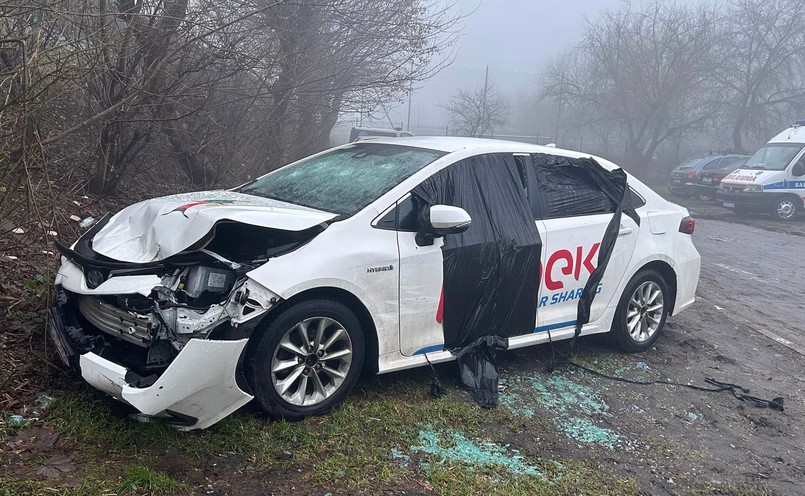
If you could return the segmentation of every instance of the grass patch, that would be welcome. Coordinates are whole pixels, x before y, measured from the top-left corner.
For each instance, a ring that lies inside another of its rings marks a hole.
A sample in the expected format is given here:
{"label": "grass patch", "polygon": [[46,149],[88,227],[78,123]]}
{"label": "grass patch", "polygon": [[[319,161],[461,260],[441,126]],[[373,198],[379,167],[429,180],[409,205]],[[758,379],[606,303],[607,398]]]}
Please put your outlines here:
{"label": "grass patch", "polygon": [[19,495],[34,496],[50,496],[56,494],[63,496],[108,496],[115,493],[115,485],[106,481],[90,478],[86,479],[77,487],[61,487],[49,481],[30,479],[23,479],[8,477],[0,477],[0,496],[15,496]]}
{"label": "grass patch", "polygon": [[151,494],[158,495],[172,494],[184,488],[184,486],[162,472],[153,471],[146,467],[142,466],[134,466],[128,468],[125,472],[121,482],[118,487],[118,492],[135,492],[146,491]]}
{"label": "grass patch", "polygon": [[276,452],[286,449],[289,444],[310,442],[298,425],[282,421],[271,421],[246,413],[240,413],[227,417],[212,428],[203,431],[181,432],[167,422],[157,419],[147,422],[139,422],[113,413],[110,402],[97,400],[85,391],[59,397],[54,403],[44,420],[63,435],[79,442],[84,447],[91,450],[135,456],[146,454],[155,449],[163,451],[167,449],[178,451],[194,460],[208,459],[226,453],[246,456],[258,463],[268,463]]}
{"label": "grass patch", "polygon": [[673,194],[667,186],[658,186],[650,188],[659,195],[668,201],[673,202],[677,202],[681,199],[679,197]]}
{"label": "grass patch", "polygon": [[[114,413],[114,403],[96,399],[87,392],[64,394],[56,399],[43,421],[58,431],[83,460],[109,460],[103,479],[122,490],[167,494],[185,490],[186,486],[164,474],[147,469],[158,456],[170,451],[187,458],[188,464],[225,458],[251,470],[298,469],[299,486],[354,492],[371,492],[383,487],[397,487],[412,483],[429,485],[438,492],[448,494],[474,493],[505,494],[632,494],[633,481],[602,476],[598,471],[561,460],[562,469],[555,475],[557,464],[542,457],[542,452],[524,440],[532,437],[525,429],[542,436],[553,429],[543,418],[527,419],[505,408],[485,411],[473,403],[461,389],[454,375],[443,381],[449,392],[448,396],[437,400],[431,398],[428,391],[429,373],[413,372],[364,380],[342,406],[328,415],[295,422],[278,421],[241,411],[204,431],[182,432],[162,421],[141,423]],[[492,461],[481,464],[443,460],[438,453],[414,450],[423,431],[460,433],[461,439],[489,451]],[[539,475],[513,473],[511,464],[501,457],[514,455],[525,465],[536,468]],[[517,447],[500,444],[502,439],[510,439]],[[121,475],[120,466],[130,467]],[[495,451],[494,446],[503,446],[503,451]],[[394,454],[402,454],[405,462]]]}
{"label": "grass patch", "polygon": [[438,494],[449,495],[484,494],[494,494],[518,496],[532,496],[536,494],[547,496],[559,496],[583,494],[590,496],[602,495],[613,496],[631,496],[639,493],[636,483],[631,479],[603,473],[599,470],[579,464],[565,465],[552,480],[523,476],[513,476],[502,467],[490,467],[480,470],[456,464],[432,465],[426,475],[429,487]]}

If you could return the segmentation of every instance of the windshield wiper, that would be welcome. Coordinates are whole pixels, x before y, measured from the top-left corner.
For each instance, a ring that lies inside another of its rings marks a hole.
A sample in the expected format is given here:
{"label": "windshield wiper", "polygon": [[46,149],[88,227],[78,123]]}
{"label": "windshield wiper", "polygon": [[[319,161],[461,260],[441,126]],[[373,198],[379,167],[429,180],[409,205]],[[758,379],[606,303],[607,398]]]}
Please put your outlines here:
{"label": "windshield wiper", "polygon": [[765,164],[761,164],[763,163],[759,164],[755,164],[753,165],[748,167],[748,168],[753,169],[764,170],[768,170],[765,166]]}

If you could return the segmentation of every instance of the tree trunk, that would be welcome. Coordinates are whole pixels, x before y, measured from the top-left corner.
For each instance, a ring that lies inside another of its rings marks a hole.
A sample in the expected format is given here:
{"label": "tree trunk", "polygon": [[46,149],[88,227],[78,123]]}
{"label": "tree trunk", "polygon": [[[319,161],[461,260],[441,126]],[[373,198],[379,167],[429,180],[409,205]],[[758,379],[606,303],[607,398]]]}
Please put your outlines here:
{"label": "tree trunk", "polygon": [[733,140],[734,153],[738,153],[742,154],[746,152],[745,151],[742,142],[743,132],[743,128],[747,120],[745,112],[741,112],[736,120],[734,125],[732,134]]}

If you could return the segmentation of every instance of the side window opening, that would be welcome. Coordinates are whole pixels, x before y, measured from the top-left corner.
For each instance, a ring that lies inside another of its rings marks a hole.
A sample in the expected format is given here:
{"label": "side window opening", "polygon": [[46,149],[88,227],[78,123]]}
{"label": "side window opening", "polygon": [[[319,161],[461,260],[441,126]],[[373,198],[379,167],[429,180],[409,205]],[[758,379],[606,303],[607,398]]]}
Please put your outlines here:
{"label": "side window opening", "polygon": [[617,206],[603,191],[587,170],[562,162],[557,156],[557,160],[551,160],[547,163],[535,163],[538,190],[537,196],[543,201],[531,202],[535,217],[544,219],[610,213],[614,212]]}
{"label": "side window opening", "polygon": [[624,206],[624,210],[633,210],[641,207],[647,204],[646,203],[645,199],[638,193],[633,189],[629,186],[628,197]]}
{"label": "side window opening", "polygon": [[407,232],[416,232],[416,213],[413,202],[412,195],[408,195],[405,199],[398,203],[396,210],[397,214],[397,230]]}
{"label": "side window opening", "polygon": [[412,196],[408,195],[407,197],[397,203],[396,207],[387,212],[385,215],[374,224],[375,228],[387,230],[393,230],[407,232],[416,232],[416,215],[413,203]]}
{"label": "side window opening", "polygon": [[718,168],[721,161],[721,159],[714,159],[716,160],[712,160],[703,166],[703,170],[714,170]]}
{"label": "side window opening", "polygon": [[514,158],[515,162],[519,175],[521,183],[521,187],[524,189],[527,189],[528,181],[527,172],[527,168],[530,164],[530,155],[516,155],[515,153]]}

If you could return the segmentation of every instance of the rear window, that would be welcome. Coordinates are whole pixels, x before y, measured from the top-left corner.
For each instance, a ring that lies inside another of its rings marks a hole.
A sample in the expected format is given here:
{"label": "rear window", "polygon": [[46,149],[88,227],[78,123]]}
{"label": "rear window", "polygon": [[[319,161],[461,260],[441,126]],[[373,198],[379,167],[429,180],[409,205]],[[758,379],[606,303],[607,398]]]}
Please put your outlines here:
{"label": "rear window", "polygon": [[691,158],[683,162],[676,167],[677,170],[689,170],[695,167],[699,163],[704,159],[700,157],[694,157],[696,158]]}
{"label": "rear window", "polygon": [[239,192],[283,201],[337,214],[350,215],[359,211],[401,182],[445,154],[440,151],[388,144],[360,142],[341,147],[321,155],[309,158],[277,170],[239,188]]}
{"label": "rear window", "polygon": [[729,169],[734,170],[739,168],[746,162],[748,157],[727,157],[723,159],[719,165],[719,169],[725,170]]}

